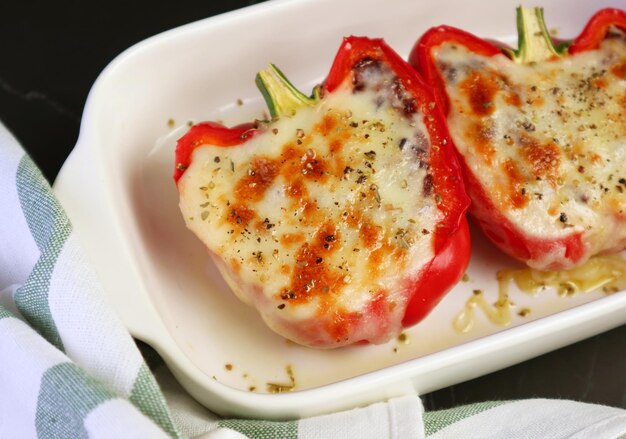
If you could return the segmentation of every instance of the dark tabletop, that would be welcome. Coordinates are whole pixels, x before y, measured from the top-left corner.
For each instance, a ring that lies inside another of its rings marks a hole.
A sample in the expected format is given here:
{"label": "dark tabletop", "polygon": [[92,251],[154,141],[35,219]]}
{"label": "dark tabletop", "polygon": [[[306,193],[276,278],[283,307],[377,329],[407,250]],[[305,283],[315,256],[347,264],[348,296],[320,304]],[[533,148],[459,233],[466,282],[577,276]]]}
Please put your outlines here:
{"label": "dark tabletop", "polygon": [[[47,177],[52,182],[77,140],[81,114],[89,89],[102,69],[118,54],[133,44],[162,31],[209,16],[255,3],[251,0],[178,2],[158,0],[148,1],[140,0],[121,3],[72,1],[62,2],[40,2],[36,7],[30,2],[3,2],[0,6],[0,119],[18,139]],[[570,346],[489,375],[426,395],[425,403],[428,410],[447,408],[461,404],[496,399],[513,399],[539,397],[565,398],[626,408],[626,325]]]}

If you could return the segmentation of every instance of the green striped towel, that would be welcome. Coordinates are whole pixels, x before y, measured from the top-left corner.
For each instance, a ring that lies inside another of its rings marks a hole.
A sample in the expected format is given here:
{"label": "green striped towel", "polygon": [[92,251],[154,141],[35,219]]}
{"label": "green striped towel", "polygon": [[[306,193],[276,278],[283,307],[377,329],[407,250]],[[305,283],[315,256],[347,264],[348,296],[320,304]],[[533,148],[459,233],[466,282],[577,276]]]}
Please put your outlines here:
{"label": "green striped towel", "polygon": [[626,434],[626,411],[621,409],[559,400],[534,400],[482,403],[439,412],[424,413],[420,397],[410,396],[344,412],[288,422],[220,419],[192,400],[176,382],[161,361],[151,362],[152,370],[148,367],[135,343],[107,303],[100,285],[84,257],[70,223],[40,172],[11,135],[0,123],[0,314],[0,438],[178,438],[189,437],[218,438],[399,438],[616,438]]}

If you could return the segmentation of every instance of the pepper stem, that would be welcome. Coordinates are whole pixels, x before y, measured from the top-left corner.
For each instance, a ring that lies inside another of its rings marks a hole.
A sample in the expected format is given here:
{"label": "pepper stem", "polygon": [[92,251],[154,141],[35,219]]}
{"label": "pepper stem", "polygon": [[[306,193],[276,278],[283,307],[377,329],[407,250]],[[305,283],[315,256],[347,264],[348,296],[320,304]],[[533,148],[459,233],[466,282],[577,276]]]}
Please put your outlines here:
{"label": "pepper stem", "polygon": [[518,50],[506,49],[505,52],[517,63],[524,64],[545,61],[559,57],[566,51],[568,44],[561,44],[555,47],[546,27],[543,14],[543,8],[538,7],[530,8],[525,8],[520,6],[516,8],[517,18],[518,40]]}
{"label": "pepper stem", "polygon": [[315,104],[319,99],[319,90],[317,86],[310,97],[305,95],[294,87],[281,71],[275,65],[270,64],[268,68],[257,73],[255,82],[262,94],[268,106],[272,118],[277,118],[283,116],[293,116],[299,108]]}

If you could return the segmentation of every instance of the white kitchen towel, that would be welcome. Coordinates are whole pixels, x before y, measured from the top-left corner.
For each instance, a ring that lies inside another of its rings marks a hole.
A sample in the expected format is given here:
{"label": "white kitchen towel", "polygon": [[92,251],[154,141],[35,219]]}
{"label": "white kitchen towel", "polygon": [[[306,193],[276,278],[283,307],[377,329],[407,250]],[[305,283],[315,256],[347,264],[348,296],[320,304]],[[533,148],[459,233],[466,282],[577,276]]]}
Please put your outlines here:
{"label": "white kitchen towel", "polygon": [[87,263],[68,219],[39,170],[0,123],[0,294],[0,438],[180,438],[184,437],[237,438],[391,438],[601,438],[614,439],[626,434],[626,410],[559,400],[535,400],[481,403],[438,412],[424,413],[419,396],[410,396],[334,414],[285,422],[253,420],[220,419],[196,403],[175,381],[161,361],[153,371],[147,365],[133,340],[108,304],[93,270]]}

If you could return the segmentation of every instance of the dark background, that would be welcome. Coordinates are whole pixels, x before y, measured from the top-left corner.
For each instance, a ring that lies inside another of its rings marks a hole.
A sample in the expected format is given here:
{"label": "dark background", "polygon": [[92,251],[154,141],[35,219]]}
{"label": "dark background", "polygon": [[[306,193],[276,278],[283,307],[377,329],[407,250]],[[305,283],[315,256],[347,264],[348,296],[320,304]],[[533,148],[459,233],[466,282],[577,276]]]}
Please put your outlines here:
{"label": "dark background", "polygon": [[[40,167],[48,179],[52,182],[77,140],[81,114],[89,89],[102,69],[118,54],[133,44],[162,31],[213,15],[252,4],[259,1],[200,1],[180,2],[157,0],[148,2],[143,0],[123,3],[74,1],[70,2],[3,2],[0,6],[0,119],[18,139]],[[611,331],[498,372],[426,395],[424,399],[427,410],[441,409],[467,403],[497,399],[513,399],[539,397],[571,399],[626,408],[626,325]]]}

